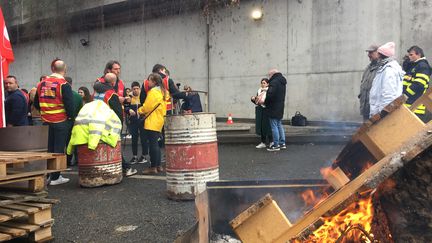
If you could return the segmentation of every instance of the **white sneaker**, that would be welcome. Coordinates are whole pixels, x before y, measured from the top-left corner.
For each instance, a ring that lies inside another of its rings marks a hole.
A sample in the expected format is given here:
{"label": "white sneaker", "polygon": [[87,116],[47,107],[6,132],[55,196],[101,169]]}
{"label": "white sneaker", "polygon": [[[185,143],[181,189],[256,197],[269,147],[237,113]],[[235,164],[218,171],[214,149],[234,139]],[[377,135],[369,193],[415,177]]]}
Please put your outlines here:
{"label": "white sneaker", "polygon": [[127,177],[131,176],[137,173],[137,170],[133,168],[128,168],[127,170],[126,168],[125,175]]}
{"label": "white sneaker", "polygon": [[60,175],[58,179],[56,180],[52,180],[50,181],[50,185],[58,185],[67,183],[71,180],[69,178],[65,178]]}
{"label": "white sneaker", "polygon": [[257,149],[266,148],[266,145],[265,144],[261,142],[261,143],[256,146]]}
{"label": "white sneaker", "polygon": [[137,162],[140,164],[144,164],[149,162],[148,161],[144,155],[140,155],[142,156],[138,159],[137,158]]}

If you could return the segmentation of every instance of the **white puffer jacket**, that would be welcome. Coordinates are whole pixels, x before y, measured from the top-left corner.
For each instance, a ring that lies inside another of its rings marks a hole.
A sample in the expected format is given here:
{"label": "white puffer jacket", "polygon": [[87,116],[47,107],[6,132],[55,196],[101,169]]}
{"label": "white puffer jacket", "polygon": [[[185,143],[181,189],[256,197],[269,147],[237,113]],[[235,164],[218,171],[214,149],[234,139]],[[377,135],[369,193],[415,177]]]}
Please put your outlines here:
{"label": "white puffer jacket", "polygon": [[372,84],[369,97],[370,109],[370,117],[378,113],[380,113],[383,108],[394,100],[402,95],[403,86],[402,81],[405,73],[400,66],[396,60],[389,60],[382,68],[378,70]]}

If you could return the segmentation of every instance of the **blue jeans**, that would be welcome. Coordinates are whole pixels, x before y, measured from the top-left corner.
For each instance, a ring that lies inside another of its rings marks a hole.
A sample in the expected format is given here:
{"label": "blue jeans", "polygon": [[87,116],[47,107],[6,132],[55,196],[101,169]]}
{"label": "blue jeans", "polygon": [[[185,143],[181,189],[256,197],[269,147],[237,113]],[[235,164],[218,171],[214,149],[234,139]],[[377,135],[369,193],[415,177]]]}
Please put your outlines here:
{"label": "blue jeans", "polygon": [[280,119],[269,118],[270,120],[270,124],[272,132],[273,138],[274,146],[279,146],[283,144],[285,144],[285,132],[282,123]]}

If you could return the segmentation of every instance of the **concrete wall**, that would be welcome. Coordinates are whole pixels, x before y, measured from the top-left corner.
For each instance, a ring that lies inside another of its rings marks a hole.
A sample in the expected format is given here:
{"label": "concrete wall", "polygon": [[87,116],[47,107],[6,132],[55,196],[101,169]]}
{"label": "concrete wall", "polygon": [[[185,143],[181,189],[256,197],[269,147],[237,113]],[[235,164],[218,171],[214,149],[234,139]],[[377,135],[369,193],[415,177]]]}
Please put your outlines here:
{"label": "concrete wall", "polygon": [[[277,67],[288,78],[285,118],[290,118],[298,109],[311,120],[344,121],[359,121],[357,94],[362,71],[369,61],[364,50],[371,43],[395,42],[398,49],[396,54],[399,60],[409,46],[416,44],[422,46],[427,54],[432,53],[432,48],[428,45],[432,39],[430,15],[432,4],[425,0],[275,0],[262,2],[257,0],[242,2],[239,7],[218,10],[210,19],[209,32],[210,49],[207,53],[207,20],[199,13],[175,16],[97,30],[90,33],[90,46],[82,47],[78,39],[87,38],[87,33],[72,34],[67,41],[49,40],[14,45],[16,60],[10,70],[24,81],[23,87],[29,88],[42,73],[48,73],[49,62],[56,57],[61,57],[69,64],[70,74],[76,81],[75,86],[88,85],[100,75],[107,60],[118,59],[122,64],[122,77],[129,85],[131,81],[141,80],[148,74],[155,63],[163,63],[169,68],[175,81],[190,85],[197,89],[210,91],[210,109],[221,117],[231,112],[235,118],[254,118],[254,109],[248,98],[257,91],[260,78],[264,77],[270,68]],[[249,17],[252,9],[263,6],[264,18],[260,21],[254,21]]]}

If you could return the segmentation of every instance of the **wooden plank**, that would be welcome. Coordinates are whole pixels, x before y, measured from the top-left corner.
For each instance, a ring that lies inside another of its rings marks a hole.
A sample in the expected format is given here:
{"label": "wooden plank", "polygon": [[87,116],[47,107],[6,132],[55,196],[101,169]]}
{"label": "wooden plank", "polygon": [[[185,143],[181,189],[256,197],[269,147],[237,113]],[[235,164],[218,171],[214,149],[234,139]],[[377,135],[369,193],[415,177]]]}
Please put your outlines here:
{"label": "wooden plank", "polygon": [[0,178],[3,178],[7,176],[7,171],[6,164],[0,164]]}
{"label": "wooden plank", "polygon": [[425,124],[420,119],[405,106],[400,106],[400,107],[371,127],[361,135],[360,134],[359,140],[367,147],[369,151],[373,153],[378,160],[382,158],[386,155],[395,151],[403,144],[425,128]]}
{"label": "wooden plank", "polygon": [[[421,133],[411,142],[405,145],[401,150],[401,152],[395,153],[387,156],[375,164],[356,178],[332,194],[325,200],[315,206],[313,210],[309,212],[295,224],[284,233],[276,242],[285,242],[294,238],[315,222],[323,215],[339,205],[349,198],[367,183],[372,186],[376,186],[387,178],[386,176],[381,177],[377,175],[382,168],[389,165],[399,164],[403,166],[404,161],[410,160],[420,154],[426,148],[432,147],[432,135],[427,132],[428,129],[432,128],[432,124],[429,124],[426,130]],[[409,157],[404,158],[399,154],[403,151],[408,151]],[[370,179],[374,181],[374,183],[370,183]]]}
{"label": "wooden plank", "polygon": [[272,200],[273,200],[270,194],[266,194],[266,195],[247,209],[241,213],[234,219],[230,221],[230,226],[234,229],[238,227],[244,222],[246,221],[261,209],[266,206],[270,204],[271,204]]}
{"label": "wooden plank", "polygon": [[35,171],[19,173],[20,174],[9,175],[3,178],[0,178],[0,184],[5,184],[13,182],[25,181],[33,179],[37,177],[38,176],[47,175],[45,174],[61,171],[59,170],[42,170],[38,171]]}
{"label": "wooden plank", "polygon": [[32,214],[29,215],[29,223],[35,224],[38,225],[44,224],[52,219],[51,208],[49,208],[40,211],[36,213]]}
{"label": "wooden plank", "polygon": [[63,170],[67,169],[66,156],[61,157],[59,156],[57,157],[52,159],[48,159],[47,162],[47,169],[52,170]]}
{"label": "wooden plank", "polygon": [[26,206],[15,204],[11,204],[9,205],[5,205],[0,207],[2,208],[15,210],[22,211],[28,214],[32,214],[36,213],[40,211],[40,209],[36,207]]}
{"label": "wooden plank", "polygon": [[[7,181],[7,183],[5,183],[5,181],[0,182],[0,189],[6,190],[16,190],[34,192],[41,192],[45,190],[45,175],[40,175],[42,176],[29,177],[25,178],[21,178]],[[18,182],[28,182],[23,184],[21,183],[15,184]]]}
{"label": "wooden plank", "polygon": [[12,217],[7,215],[1,214],[0,215],[0,222],[4,222],[9,220],[13,218]]}
{"label": "wooden plank", "polygon": [[17,204],[25,206],[36,207],[40,209],[38,210],[42,210],[47,209],[52,207],[52,204],[37,203],[31,202],[19,202],[21,203],[17,203]]}
{"label": "wooden plank", "polygon": [[26,213],[21,211],[8,209],[4,208],[0,208],[0,214],[1,214],[12,217],[13,218],[27,216],[27,214]]}
{"label": "wooden plank", "polygon": [[26,230],[14,228],[12,228],[4,226],[0,226],[0,233],[8,234],[12,236],[14,238],[26,235],[27,234]]}
{"label": "wooden plank", "polygon": [[209,223],[210,221],[209,216],[209,212],[208,193],[206,189],[205,191],[197,195],[195,199],[196,214],[196,218],[198,222],[198,234],[199,242],[209,242]]}
{"label": "wooden plank", "polygon": [[27,200],[30,202],[37,202],[51,204],[56,204],[60,202],[60,200],[58,199],[54,199],[40,198],[36,198],[38,199]]}
{"label": "wooden plank", "polygon": [[42,228],[36,231],[31,234],[30,235],[30,240],[34,242],[42,242],[53,239],[52,238],[52,228],[50,227],[45,227],[47,228]]}
{"label": "wooden plank", "polygon": [[350,180],[346,175],[340,168],[341,167],[337,167],[333,169],[329,169],[323,176],[335,190],[337,190],[349,182]]}
{"label": "wooden plank", "polygon": [[8,221],[10,222],[5,222],[0,224],[0,226],[8,227],[11,228],[15,228],[24,230],[28,233],[35,231],[41,228],[40,226],[32,224],[29,224],[24,222]]}
{"label": "wooden plank", "polygon": [[29,181],[28,186],[28,190],[31,191],[36,192],[43,191],[45,188],[45,176],[40,176],[34,179]]}
{"label": "wooden plank", "polygon": [[282,234],[292,226],[290,222],[274,200],[272,200],[271,196],[268,194],[231,221],[230,224],[234,231],[242,242],[254,243],[269,242],[273,242]]}
{"label": "wooden plank", "polygon": [[7,241],[7,240],[11,240],[12,238],[12,236],[8,234],[0,233],[0,242]]}

